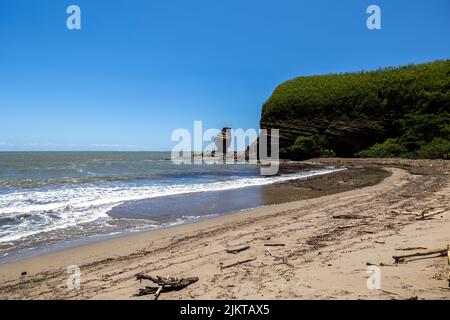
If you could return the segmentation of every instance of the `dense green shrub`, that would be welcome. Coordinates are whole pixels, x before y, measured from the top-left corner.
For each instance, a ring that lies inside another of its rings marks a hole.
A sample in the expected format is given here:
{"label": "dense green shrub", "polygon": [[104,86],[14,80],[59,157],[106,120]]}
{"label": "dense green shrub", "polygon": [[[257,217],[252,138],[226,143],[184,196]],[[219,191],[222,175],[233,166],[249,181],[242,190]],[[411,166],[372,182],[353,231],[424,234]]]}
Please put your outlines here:
{"label": "dense green shrub", "polygon": [[358,116],[362,115],[373,116],[379,116],[402,115],[410,113],[448,113],[450,109],[450,60],[395,68],[388,68],[370,72],[336,74],[302,77],[289,80],[277,87],[272,95],[263,106],[262,115],[262,121],[272,118],[291,117],[315,117],[319,115],[323,116],[327,119],[333,118],[337,115]]}
{"label": "dense green shrub", "polygon": [[428,114],[426,115],[420,114],[418,115],[409,115],[404,119],[398,120],[400,137],[393,139],[389,139],[382,143],[376,144],[368,149],[357,153],[356,156],[367,158],[370,157],[381,157],[388,158],[392,157],[415,158],[420,158],[435,159],[440,158],[449,153],[450,137],[450,116],[432,115]]}
{"label": "dense green shrub", "polygon": [[322,149],[322,153],[321,151],[320,157],[325,158],[332,158],[336,157],[336,153],[334,151],[327,149]]}
{"label": "dense green shrub", "polygon": [[407,157],[408,149],[402,145],[398,143],[398,139],[388,139],[382,143],[378,143],[374,145],[368,149],[357,153],[357,156],[365,158],[380,158],[403,157]]}
{"label": "dense green shrub", "polygon": [[450,153],[450,140],[437,137],[433,139],[429,144],[424,145],[419,149],[417,153],[419,158],[430,159],[449,159]]}
{"label": "dense green shrub", "polygon": [[414,151],[418,149],[422,146],[432,141],[436,137],[448,138],[448,129],[450,122],[450,117],[447,115],[419,114],[411,114],[398,121],[401,136],[399,142],[409,150]]}
{"label": "dense green shrub", "polygon": [[320,137],[306,136],[298,136],[291,147],[290,150],[293,160],[303,160],[311,158],[318,157],[322,154],[323,147],[322,146],[322,142]]}

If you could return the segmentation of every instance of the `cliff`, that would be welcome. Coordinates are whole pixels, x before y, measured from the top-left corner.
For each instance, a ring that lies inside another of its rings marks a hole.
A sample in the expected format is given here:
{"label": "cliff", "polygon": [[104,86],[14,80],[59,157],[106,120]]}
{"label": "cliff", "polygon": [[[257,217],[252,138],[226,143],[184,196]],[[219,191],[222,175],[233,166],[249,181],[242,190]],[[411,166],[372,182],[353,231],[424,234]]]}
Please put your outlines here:
{"label": "cliff", "polygon": [[306,158],[325,154],[347,157],[359,156],[370,155],[367,150],[387,149],[385,143],[394,151],[385,155],[415,158],[425,155],[421,150],[431,143],[436,144],[435,138],[439,138],[440,148],[438,155],[450,147],[450,59],[424,64],[382,69],[376,71],[301,77],[287,81],[276,88],[272,95],[263,105],[260,125],[262,129],[280,128],[280,154],[282,158]]}

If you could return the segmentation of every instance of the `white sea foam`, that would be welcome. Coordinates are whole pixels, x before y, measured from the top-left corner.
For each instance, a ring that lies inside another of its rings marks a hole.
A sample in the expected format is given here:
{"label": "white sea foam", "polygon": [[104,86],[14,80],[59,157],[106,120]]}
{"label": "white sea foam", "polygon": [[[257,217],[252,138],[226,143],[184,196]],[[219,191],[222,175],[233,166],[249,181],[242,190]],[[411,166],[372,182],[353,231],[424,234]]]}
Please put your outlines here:
{"label": "white sea foam", "polygon": [[33,189],[17,191],[0,195],[0,219],[7,218],[14,219],[14,223],[0,226],[0,243],[11,242],[45,232],[49,232],[92,222],[101,219],[109,219],[107,212],[113,207],[126,202],[187,193],[228,190],[246,187],[265,185],[339,171],[346,169],[325,168],[272,177],[262,177],[238,178],[226,181],[221,181],[206,183],[182,184],[174,184],[170,185],[156,184],[141,186],[132,186],[126,185],[120,186],[68,186],[52,189]]}

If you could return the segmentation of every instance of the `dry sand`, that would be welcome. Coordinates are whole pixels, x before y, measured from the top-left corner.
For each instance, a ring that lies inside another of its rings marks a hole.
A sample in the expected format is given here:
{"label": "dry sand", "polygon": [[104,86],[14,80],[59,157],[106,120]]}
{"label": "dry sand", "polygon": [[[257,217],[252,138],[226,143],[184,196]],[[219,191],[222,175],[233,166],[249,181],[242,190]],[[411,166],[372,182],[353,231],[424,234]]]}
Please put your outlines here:
{"label": "dry sand", "polygon": [[[446,257],[424,258],[394,265],[393,255],[415,252],[401,249],[416,247],[431,249],[444,249],[450,242],[450,162],[441,161],[316,159],[310,162],[356,167],[380,167],[393,173],[376,185],[363,187],[356,185],[356,189],[310,199],[274,205],[239,213],[231,214],[204,221],[111,240],[0,265],[0,298],[7,299],[153,299],[154,296],[132,297],[145,284],[135,280],[134,275],[140,272],[151,275],[186,277],[197,276],[199,281],[180,291],[162,294],[159,299],[411,299],[450,299],[450,292],[447,277],[449,267]],[[379,265],[381,272],[381,289],[367,289],[367,263]],[[81,269],[81,290],[67,289],[67,265],[78,265]],[[250,248],[237,254],[226,253],[226,249],[246,243]],[[428,220],[417,220],[416,214],[439,212],[443,212]],[[220,267],[248,259],[255,260],[225,269]],[[331,178],[332,183],[338,185],[347,183],[337,178]],[[269,243],[285,244],[278,247],[265,247]],[[347,219],[335,218],[347,214]]]}

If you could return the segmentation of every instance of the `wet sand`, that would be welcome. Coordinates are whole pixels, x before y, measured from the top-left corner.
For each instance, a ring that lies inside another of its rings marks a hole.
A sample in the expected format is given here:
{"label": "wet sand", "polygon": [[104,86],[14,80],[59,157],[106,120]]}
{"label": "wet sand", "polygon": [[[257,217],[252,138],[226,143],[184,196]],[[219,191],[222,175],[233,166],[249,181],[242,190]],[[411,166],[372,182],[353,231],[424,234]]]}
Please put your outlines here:
{"label": "wet sand", "polygon": [[[288,202],[303,200],[341,192],[376,184],[380,182],[391,173],[379,168],[361,168],[349,168],[344,171],[318,176],[260,186],[255,186],[236,189],[210,192],[202,192],[162,197],[130,202],[115,207],[107,213],[114,218],[148,219],[158,224],[171,222],[181,217],[194,216],[200,219],[217,215],[241,211]],[[283,165],[283,173],[291,173],[305,168],[295,163],[290,163]]]}
{"label": "wet sand", "polygon": [[[209,192],[197,192],[167,196],[135,201],[129,201],[113,208],[107,214],[116,219],[110,222],[113,223],[130,226],[146,225],[134,232],[119,229],[112,233],[98,229],[92,230],[90,235],[81,238],[76,235],[72,238],[69,230],[55,230],[54,234],[59,233],[62,241],[55,241],[52,237],[49,239],[43,238],[38,245],[30,250],[13,250],[6,256],[0,257],[0,264],[58,251],[124,236],[187,223],[193,223],[220,215],[243,211],[270,205],[312,198],[320,196],[344,191],[363,186],[375,184],[382,180],[389,173],[376,168],[351,168],[347,169],[339,167],[334,169],[344,171],[336,175],[326,175],[322,173],[310,179],[302,178],[272,184]],[[280,167],[280,175],[303,173],[307,175],[318,169],[333,169],[329,166],[291,162],[284,162]]]}
{"label": "wet sand", "polygon": [[[420,298],[450,299],[447,278],[448,266],[447,257],[435,257],[394,265],[393,255],[404,253],[407,247],[423,247],[429,249],[445,248],[450,242],[450,198],[449,162],[438,161],[317,159],[310,161],[317,164],[349,166],[351,170],[306,180],[290,187],[319,197],[272,205],[244,212],[229,214],[199,222],[97,243],[7,264],[0,266],[0,297],[14,299],[136,299],[133,295],[146,284],[135,280],[134,274],[141,272],[151,275],[187,277],[198,276],[200,280],[182,291],[161,294],[160,299],[398,299]],[[367,286],[367,264],[374,264],[380,267],[382,276],[381,289],[370,290]],[[67,265],[77,264],[81,270],[81,290],[67,289]],[[374,174],[371,186],[364,178],[357,182],[362,172],[381,172],[375,168],[390,171],[389,177]],[[436,210],[443,211],[431,219],[417,220],[418,215]],[[225,250],[243,244],[250,248],[235,255]],[[252,261],[224,269],[220,267],[248,259]],[[266,247],[273,243],[284,244],[278,247]],[[153,299],[151,295],[139,299]]]}

